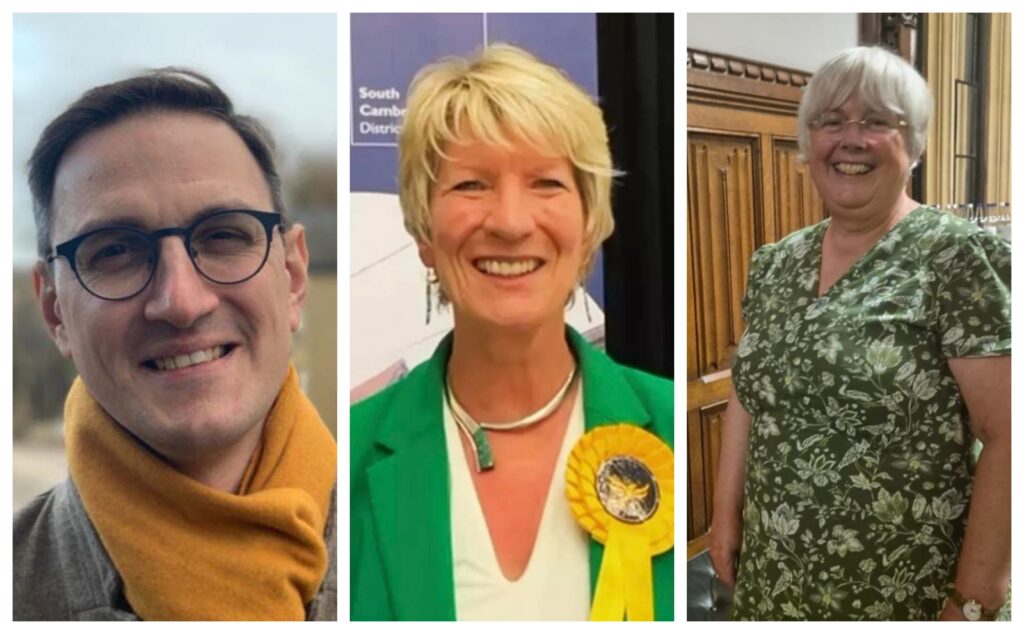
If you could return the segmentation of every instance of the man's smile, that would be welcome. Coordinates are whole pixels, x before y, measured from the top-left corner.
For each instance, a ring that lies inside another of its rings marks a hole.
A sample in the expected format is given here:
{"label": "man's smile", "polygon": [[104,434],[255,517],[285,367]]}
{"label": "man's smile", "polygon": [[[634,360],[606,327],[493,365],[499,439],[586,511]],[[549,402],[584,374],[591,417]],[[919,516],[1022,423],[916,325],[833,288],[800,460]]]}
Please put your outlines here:
{"label": "man's smile", "polygon": [[224,356],[226,352],[231,350],[226,346],[214,346],[214,347],[185,354],[157,358],[147,362],[147,364],[152,364],[158,370],[165,370],[180,369],[216,360]]}
{"label": "man's smile", "polygon": [[233,343],[222,343],[222,344],[186,347],[180,346],[168,346],[167,350],[159,351],[151,357],[147,358],[140,364],[147,369],[160,372],[183,369],[216,361],[230,354],[238,345]]}

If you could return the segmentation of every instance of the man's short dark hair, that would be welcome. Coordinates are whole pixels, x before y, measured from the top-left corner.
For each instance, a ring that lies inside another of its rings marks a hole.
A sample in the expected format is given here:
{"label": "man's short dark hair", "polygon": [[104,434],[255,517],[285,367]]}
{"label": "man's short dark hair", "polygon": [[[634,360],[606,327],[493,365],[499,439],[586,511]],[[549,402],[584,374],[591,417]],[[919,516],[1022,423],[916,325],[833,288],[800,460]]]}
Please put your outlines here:
{"label": "man's short dark hair", "polygon": [[37,248],[41,257],[51,252],[52,200],[57,170],[64,154],[75,142],[92,132],[111,125],[133,115],[150,112],[184,112],[208,115],[226,123],[240,136],[259,165],[271,192],[274,211],[285,213],[280,180],[274,161],[274,144],[270,133],[256,119],[236,113],[229,97],[209,78],[193,70],[174,67],[153,70],[142,75],[90,89],[45,128],[29,160],[29,182],[33,198],[34,217],[37,231]]}

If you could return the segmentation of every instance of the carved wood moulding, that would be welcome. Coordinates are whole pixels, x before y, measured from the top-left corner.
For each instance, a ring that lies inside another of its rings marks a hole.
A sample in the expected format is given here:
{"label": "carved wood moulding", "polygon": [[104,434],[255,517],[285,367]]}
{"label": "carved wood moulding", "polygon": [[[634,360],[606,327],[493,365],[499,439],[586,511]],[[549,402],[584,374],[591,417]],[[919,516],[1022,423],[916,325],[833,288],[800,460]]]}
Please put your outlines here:
{"label": "carved wood moulding", "polygon": [[800,101],[802,90],[810,80],[811,74],[803,71],[729,55],[687,48],[688,87],[687,98],[689,102],[736,107],[778,113],[794,113]]}
{"label": "carved wood moulding", "polygon": [[798,70],[723,54],[689,48],[687,48],[687,67],[712,73],[725,74],[752,79],[774,84],[790,85],[803,88],[810,80],[811,74]]}

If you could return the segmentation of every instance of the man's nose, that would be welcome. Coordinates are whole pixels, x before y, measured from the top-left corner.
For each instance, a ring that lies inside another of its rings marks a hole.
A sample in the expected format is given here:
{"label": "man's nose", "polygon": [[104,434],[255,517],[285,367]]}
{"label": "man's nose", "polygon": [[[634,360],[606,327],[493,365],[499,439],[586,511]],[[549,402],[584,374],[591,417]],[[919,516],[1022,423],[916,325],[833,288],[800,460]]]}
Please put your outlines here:
{"label": "man's nose", "polygon": [[528,236],[535,228],[535,206],[540,203],[533,199],[521,184],[501,184],[496,190],[496,195],[493,200],[484,223],[484,229],[503,240],[512,241],[518,241]]}
{"label": "man's nose", "polygon": [[161,240],[158,259],[145,305],[144,313],[146,318],[153,321],[165,321],[180,329],[188,328],[200,318],[214,310],[219,303],[219,297],[211,287],[209,282],[199,274],[185,248],[184,242],[179,236],[168,236]]}

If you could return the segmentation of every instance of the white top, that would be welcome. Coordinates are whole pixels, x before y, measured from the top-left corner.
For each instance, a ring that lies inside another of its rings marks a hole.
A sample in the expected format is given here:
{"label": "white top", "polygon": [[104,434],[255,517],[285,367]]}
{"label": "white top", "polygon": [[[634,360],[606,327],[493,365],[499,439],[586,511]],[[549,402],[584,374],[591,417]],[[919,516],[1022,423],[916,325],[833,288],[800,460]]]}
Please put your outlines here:
{"label": "white top", "polygon": [[569,511],[565,493],[566,462],[573,445],[585,433],[581,382],[572,410],[542,514],[539,530],[531,556],[523,575],[514,582],[506,579],[500,568],[462,446],[457,425],[446,402],[443,413],[450,476],[452,543],[456,620],[588,620],[590,606],[589,538]]}

